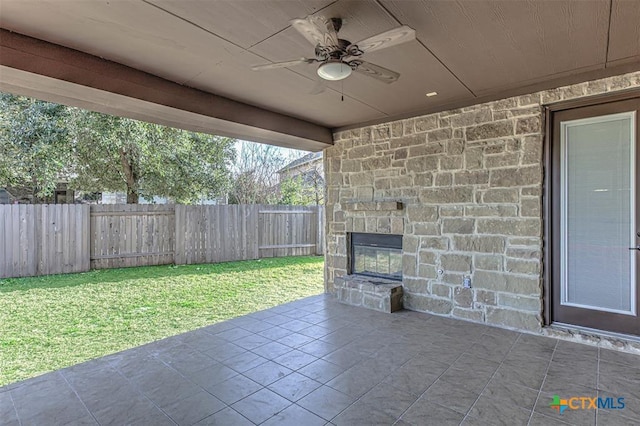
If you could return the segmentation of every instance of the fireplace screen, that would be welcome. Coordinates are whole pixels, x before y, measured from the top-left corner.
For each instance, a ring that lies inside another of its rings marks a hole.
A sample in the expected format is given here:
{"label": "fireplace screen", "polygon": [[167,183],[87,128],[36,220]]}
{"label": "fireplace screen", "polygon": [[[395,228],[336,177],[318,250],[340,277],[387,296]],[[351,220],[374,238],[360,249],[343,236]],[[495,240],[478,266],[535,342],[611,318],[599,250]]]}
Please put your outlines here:
{"label": "fireplace screen", "polygon": [[358,233],[351,233],[351,273],[397,280],[402,280],[402,235],[396,235]]}

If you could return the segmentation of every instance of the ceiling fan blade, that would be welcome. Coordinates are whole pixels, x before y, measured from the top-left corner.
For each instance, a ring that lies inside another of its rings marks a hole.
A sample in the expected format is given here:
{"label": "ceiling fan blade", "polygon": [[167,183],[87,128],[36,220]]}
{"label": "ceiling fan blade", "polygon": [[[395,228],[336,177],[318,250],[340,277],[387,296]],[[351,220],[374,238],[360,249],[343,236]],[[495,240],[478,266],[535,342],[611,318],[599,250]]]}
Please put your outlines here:
{"label": "ceiling fan blade", "polygon": [[338,48],[339,44],[337,32],[332,20],[321,16],[308,16],[307,18],[301,19],[295,19],[291,21],[291,25],[307,39],[315,48],[318,44],[324,47],[333,47]]}
{"label": "ceiling fan blade", "polygon": [[402,26],[368,38],[353,44],[357,46],[362,52],[366,53],[382,49],[410,41],[415,39],[415,30],[407,26]]}
{"label": "ceiling fan blade", "polygon": [[396,72],[380,66],[378,65],[363,61],[358,61],[361,62],[354,71],[371,77],[388,84],[392,83],[398,80],[400,74]]}
{"label": "ceiling fan blade", "polygon": [[315,61],[315,59],[301,58],[302,59],[288,61],[278,62],[265,64],[257,65],[252,66],[251,69],[255,71],[261,70],[281,68],[294,66],[306,63],[311,63]]}

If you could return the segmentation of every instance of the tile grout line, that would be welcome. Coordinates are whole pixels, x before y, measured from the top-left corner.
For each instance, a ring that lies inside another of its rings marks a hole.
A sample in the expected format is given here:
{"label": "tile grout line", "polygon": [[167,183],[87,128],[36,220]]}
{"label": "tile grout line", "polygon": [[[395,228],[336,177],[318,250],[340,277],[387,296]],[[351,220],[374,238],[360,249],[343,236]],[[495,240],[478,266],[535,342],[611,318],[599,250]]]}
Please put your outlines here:
{"label": "tile grout line", "polygon": [[543,380],[538,391],[538,395],[537,396],[530,414],[529,420],[528,420],[527,424],[528,426],[531,422],[532,418],[535,411],[535,408],[540,398],[542,392],[542,388],[543,388],[554,356],[557,349],[558,344],[559,340],[556,339],[556,343],[555,343],[553,351],[544,374]]}
{"label": "tile grout line", "polygon": [[100,424],[95,416],[91,410],[87,407],[85,403],[82,399],[77,392],[75,388],[68,380],[64,374],[60,371],[59,370],[59,374],[67,384],[77,398],[85,409],[96,422],[99,426]]}
{"label": "tile grout line", "polygon": [[[433,382],[430,386],[426,388],[410,406],[402,412],[394,424],[401,420],[402,416],[414,406],[420,398],[426,394],[431,388],[446,372],[450,370],[455,363],[464,355],[468,352],[465,350],[450,364],[448,368],[443,371]],[[478,341],[482,335],[476,339],[470,347]],[[435,404],[440,405],[436,401]],[[444,407],[447,408],[449,407]]]}
{"label": "tile grout line", "polygon": [[[178,424],[161,408],[142,391],[132,380],[127,377],[116,367],[112,367],[116,373],[126,380],[131,386],[138,394],[140,396],[151,403],[151,404],[163,414],[172,422],[176,425]],[[161,359],[158,359],[163,364],[177,372],[177,371],[170,366],[166,365]],[[151,356],[157,359],[154,355]],[[182,374],[178,372],[178,374]]]}
{"label": "tile grout line", "polygon": [[17,409],[11,390],[8,391],[9,398],[11,402],[13,409],[16,415],[16,419],[17,419],[20,426],[22,426],[22,422],[18,412]]}
{"label": "tile grout line", "polygon": [[[482,395],[482,394],[488,385],[495,376],[498,370],[504,365],[504,361],[513,348],[523,335],[523,333],[519,333],[517,337],[513,342],[509,348],[509,349],[500,362],[498,367],[491,376],[483,388],[479,393],[477,398],[469,408],[460,423],[461,424],[468,418],[470,413],[477,403]],[[535,408],[535,403],[534,406]]]}

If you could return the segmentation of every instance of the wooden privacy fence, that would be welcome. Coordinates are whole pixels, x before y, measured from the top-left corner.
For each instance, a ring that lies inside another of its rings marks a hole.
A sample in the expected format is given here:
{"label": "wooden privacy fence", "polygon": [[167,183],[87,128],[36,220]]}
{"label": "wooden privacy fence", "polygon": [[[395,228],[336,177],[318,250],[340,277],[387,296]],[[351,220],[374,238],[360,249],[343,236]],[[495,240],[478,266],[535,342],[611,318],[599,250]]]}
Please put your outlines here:
{"label": "wooden privacy fence", "polygon": [[0,278],[43,275],[86,271],[96,269],[151,265],[211,263],[282,256],[322,254],[324,250],[323,241],[323,207],[247,205],[195,206],[177,205],[0,205]]}

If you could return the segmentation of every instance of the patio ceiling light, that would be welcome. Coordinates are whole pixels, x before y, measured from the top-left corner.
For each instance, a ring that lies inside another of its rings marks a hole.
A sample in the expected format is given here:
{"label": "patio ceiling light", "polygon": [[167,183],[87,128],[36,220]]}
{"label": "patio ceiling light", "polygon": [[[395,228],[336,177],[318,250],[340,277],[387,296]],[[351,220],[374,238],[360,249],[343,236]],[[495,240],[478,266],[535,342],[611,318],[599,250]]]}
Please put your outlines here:
{"label": "patio ceiling light", "polygon": [[334,59],[336,60],[329,60],[323,63],[319,66],[317,70],[317,74],[322,78],[326,80],[334,81],[338,81],[346,78],[352,73],[352,69],[350,65],[340,60]]}

